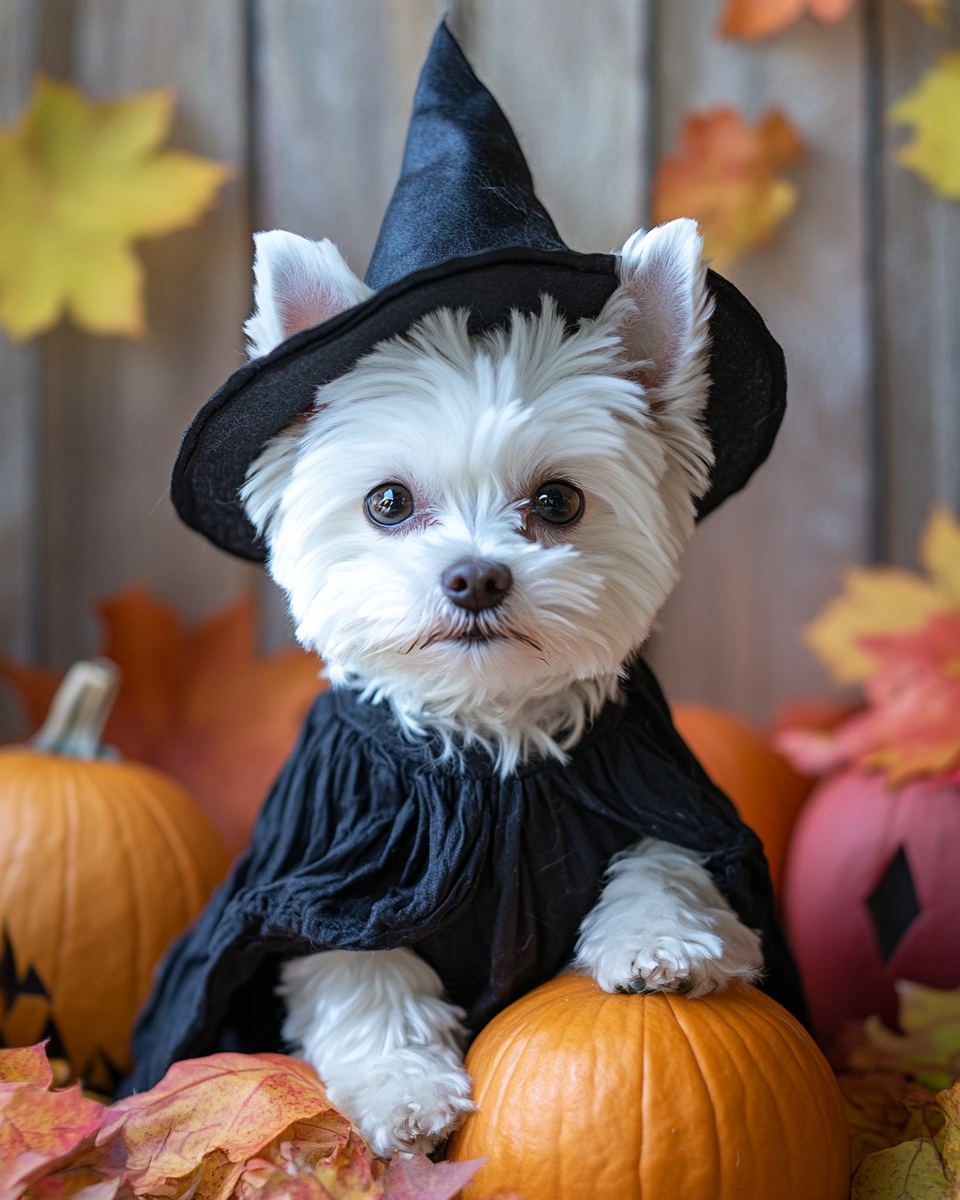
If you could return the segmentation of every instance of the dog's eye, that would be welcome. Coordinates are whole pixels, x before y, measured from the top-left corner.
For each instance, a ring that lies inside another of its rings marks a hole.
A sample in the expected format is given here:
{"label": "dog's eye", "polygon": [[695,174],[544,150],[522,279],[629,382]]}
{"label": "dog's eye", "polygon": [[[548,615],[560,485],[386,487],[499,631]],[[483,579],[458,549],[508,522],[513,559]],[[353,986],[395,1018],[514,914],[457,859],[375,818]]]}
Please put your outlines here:
{"label": "dog's eye", "polygon": [[538,486],[531,499],[531,512],[542,520],[553,526],[570,525],[580,517],[583,505],[583,497],[580,491],[568,483],[561,481],[550,481]]}
{"label": "dog's eye", "polygon": [[413,498],[409,490],[401,484],[395,483],[381,484],[367,495],[365,502],[365,509],[372,522],[382,526],[396,526],[413,516],[414,508]]}

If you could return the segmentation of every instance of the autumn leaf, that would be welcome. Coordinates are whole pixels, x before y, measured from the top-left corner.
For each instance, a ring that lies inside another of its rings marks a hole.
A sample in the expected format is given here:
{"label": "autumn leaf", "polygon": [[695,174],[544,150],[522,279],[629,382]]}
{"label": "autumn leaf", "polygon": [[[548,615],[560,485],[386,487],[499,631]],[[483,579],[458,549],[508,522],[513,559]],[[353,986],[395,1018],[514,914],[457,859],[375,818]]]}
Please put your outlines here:
{"label": "autumn leaf", "polygon": [[53,1072],[45,1050],[46,1043],[42,1042],[31,1046],[0,1049],[0,1084],[23,1083],[34,1084],[47,1089],[53,1081]]}
{"label": "autumn leaf", "polygon": [[[45,1175],[50,1163],[31,1163],[33,1184],[24,1200],[115,1200],[115,1196],[146,1196],[158,1200],[452,1200],[484,1161],[434,1164],[422,1155],[399,1155],[389,1162],[374,1156],[348,1119],[328,1102],[324,1087],[311,1066],[283,1055],[222,1053],[174,1064],[161,1082],[149,1091],[123,1099],[99,1114],[99,1134],[77,1147]],[[33,1083],[0,1084],[0,1088],[40,1091]],[[37,1073],[34,1060],[24,1060],[26,1073]],[[14,1200],[21,1192],[9,1192],[1,1200]],[[41,1093],[54,1099],[64,1093]]]}
{"label": "autumn leaf", "polygon": [[829,603],[819,615],[804,631],[804,640],[840,683],[860,682],[869,678],[876,668],[876,659],[862,646],[863,638],[875,634],[884,634],[919,628],[932,613],[950,610],[952,600],[926,581],[906,571],[881,567],[852,569],[844,575],[844,593]]}
{"label": "autumn leaf", "polygon": [[898,1022],[902,1033],[888,1029],[874,1016],[848,1031],[842,1039],[847,1070],[859,1072],[893,1072],[913,1078],[918,1084],[935,1092],[951,1086],[960,1076],[960,988],[953,990],[934,989],[914,982],[900,980],[896,984],[898,1003]]}
{"label": "autumn leaf", "polygon": [[[206,1156],[217,1150],[233,1165],[247,1160],[295,1121],[312,1118],[331,1109],[322,1084],[311,1067],[299,1060],[276,1054],[246,1055],[226,1052],[175,1063],[156,1087],[117,1102],[109,1110],[97,1138],[98,1148],[114,1142],[112,1153],[115,1157],[122,1147],[123,1175],[138,1195],[155,1195],[168,1179],[178,1179],[195,1172]],[[349,1121],[340,1116],[344,1134],[349,1130]]]}
{"label": "autumn leaf", "polygon": [[960,199],[960,53],[948,53],[940,56],[938,65],[925,72],[916,87],[891,107],[888,114],[891,124],[912,126],[913,139],[895,152],[894,159],[900,165],[912,170],[928,183],[939,195],[955,200]]}
{"label": "autumn leaf", "polygon": [[852,1171],[868,1155],[918,1137],[932,1138],[943,1128],[944,1118],[934,1093],[907,1079],[904,1075],[890,1072],[867,1072],[861,1073],[839,1073],[837,1080],[843,1098],[850,1134]]}
{"label": "autumn leaf", "polygon": [[919,1138],[870,1155],[862,1161],[853,1178],[851,1189],[851,1200],[951,1200],[952,1191],[946,1179],[940,1155],[934,1142],[929,1139]]}
{"label": "autumn leaf", "polygon": [[[105,1108],[82,1095],[78,1086],[53,1093],[36,1082],[7,1082],[0,1083],[0,1200],[16,1200],[30,1183],[51,1171],[99,1128],[104,1120]],[[39,1070],[34,1059],[26,1062],[26,1071],[37,1074]]]}
{"label": "autumn leaf", "polygon": [[[723,36],[754,40],[770,37],[791,25],[806,13],[821,22],[832,23],[847,15],[853,6],[853,0],[727,0],[721,21],[720,32]],[[905,0],[906,4],[919,13],[928,24],[940,26],[946,0]]]}
{"label": "autumn leaf", "polygon": [[919,630],[932,614],[960,609],[960,524],[945,506],[939,505],[934,508],[921,540],[919,558],[927,573],[927,578],[894,567],[855,568],[844,576],[845,592],[830,602],[804,632],[805,641],[840,683],[861,682],[869,678],[877,666],[877,660],[863,644],[863,639],[875,635]]}
{"label": "autumn leaf", "polygon": [[422,1155],[397,1156],[387,1164],[372,1157],[361,1140],[353,1137],[335,1156],[309,1170],[275,1170],[267,1175],[255,1176],[252,1171],[245,1172],[237,1193],[239,1200],[450,1200],[471,1180],[485,1159],[457,1163],[443,1162],[435,1164]]}
{"label": "autumn leaf", "polygon": [[133,239],[158,236],[195,223],[211,205],[221,184],[233,174],[232,167],[183,152],[159,150],[169,135],[175,94],[166,89],[92,102],[73,86],[40,78],[29,105],[14,128],[0,128],[0,322],[15,339],[27,338],[54,326],[65,309],[78,327],[97,334],[139,335],[144,331],[142,267],[131,246]]}
{"label": "autumn leaf", "polygon": [[728,0],[721,19],[720,33],[724,36],[755,40],[766,38],[786,28],[807,12],[821,22],[836,22],[848,13],[854,0]]}
{"label": "autumn leaf", "polygon": [[423,1155],[413,1157],[395,1158],[388,1166],[383,1179],[384,1194],[385,1200],[448,1200],[459,1192],[473,1177],[486,1159],[470,1160],[456,1163],[450,1162],[433,1163]]}
{"label": "autumn leaf", "polygon": [[891,788],[916,778],[935,778],[942,782],[960,782],[960,611],[931,616],[920,632],[862,639],[862,645],[878,665],[865,686],[868,708],[834,730],[825,733],[807,729],[783,730],[775,739],[776,745],[799,770],[822,774],[849,763],[864,772],[883,770]]}
{"label": "autumn leaf", "polygon": [[956,1083],[943,1091],[936,1098],[945,1119],[945,1124],[940,1147],[946,1179],[954,1190],[953,1197],[960,1191],[960,1087]]}
{"label": "autumn leaf", "polygon": [[655,219],[658,223],[685,216],[698,219],[704,239],[704,253],[721,271],[750,249],[768,242],[780,223],[794,208],[798,199],[795,185],[777,175],[781,167],[799,161],[804,151],[798,133],[779,109],[771,111],[752,127],[733,108],[719,108],[685,117],[678,154],[661,160],[654,188]]}
{"label": "autumn leaf", "polygon": [[[231,851],[239,851],[248,840],[252,824],[274,778],[293,745],[307,709],[325,684],[319,679],[320,663],[314,656],[294,648],[263,657],[257,654],[257,630],[253,599],[248,597],[190,630],[173,609],[150,596],[142,587],[133,587],[98,606],[107,633],[100,652],[118,664],[122,673],[120,690],[104,738],[127,757],[153,765],[177,779],[209,813]],[[57,673],[0,661],[0,669],[17,688],[34,726],[39,728],[60,679]]]}

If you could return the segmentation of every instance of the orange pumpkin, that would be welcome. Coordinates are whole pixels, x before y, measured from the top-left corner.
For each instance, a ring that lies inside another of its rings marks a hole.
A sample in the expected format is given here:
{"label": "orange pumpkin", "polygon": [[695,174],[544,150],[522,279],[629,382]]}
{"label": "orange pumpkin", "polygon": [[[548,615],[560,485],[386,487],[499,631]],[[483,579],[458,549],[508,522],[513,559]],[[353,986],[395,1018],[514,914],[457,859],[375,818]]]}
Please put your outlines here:
{"label": "orange pumpkin", "polygon": [[788,846],[795,821],[815,781],[797,773],[769,744],[762,734],[740,718],[722,709],[706,705],[687,703],[673,707],[673,719],[678,730],[710,777],[732,800],[740,816],[762,839],[776,895],[780,896]]}
{"label": "orange pumpkin", "polygon": [[115,689],[115,667],[99,662],[74,664],[55,698],[47,722],[32,745],[0,748],[0,929],[0,1044],[25,1045],[50,1036],[52,1052],[67,1056],[74,1071],[104,1090],[129,1062],[129,1038],[134,1015],[149,991],[153,968],[172,939],[193,919],[228,868],[228,857],[210,820],[179,785],[152,768],[104,756],[98,741]]}
{"label": "orange pumpkin", "polygon": [[451,1141],[449,1155],[455,1162],[490,1156],[463,1192],[463,1200],[486,1200],[499,1192],[517,1192],[528,1200],[582,1200],[591,1196],[634,1200],[846,1200],[849,1190],[848,1134],[841,1095],[830,1068],[807,1033],[779,1005],[753,988],[739,987],[698,1000],[663,995],[633,996],[607,994],[586,977],[566,975],[543,985],[498,1015],[478,1036],[467,1057],[478,1108]]}

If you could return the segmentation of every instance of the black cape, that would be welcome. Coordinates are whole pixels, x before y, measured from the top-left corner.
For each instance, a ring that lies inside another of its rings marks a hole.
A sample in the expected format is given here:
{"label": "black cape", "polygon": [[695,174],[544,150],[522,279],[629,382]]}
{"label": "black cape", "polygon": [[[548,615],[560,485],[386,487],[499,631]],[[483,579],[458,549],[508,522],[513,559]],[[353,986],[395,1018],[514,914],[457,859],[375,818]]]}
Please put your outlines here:
{"label": "black cape", "polygon": [[136,1069],[123,1088],[126,1093],[155,1085],[173,1061],[226,1049],[250,1052],[282,1050],[282,1007],[274,992],[282,961],[322,949],[376,950],[410,945],[439,973],[449,1000],[465,1008],[474,1033],[510,1002],[561,971],[572,956],[580,922],[596,903],[611,855],[648,836],[700,851],[718,886],[747,926],[763,931],[766,991],[802,1020],[805,1016],[800,980],[777,920],[770,877],[760,841],[708,777],[674,728],[667,705],[649,668],[639,659],[631,669],[625,704],[609,703],[563,765],[538,758],[503,780],[482,752],[444,762],[434,743],[406,739],[386,706],[363,702],[350,689],[332,689],[318,698],[257,822],[251,846],[193,927],[174,945],[161,967],[134,1037]]}

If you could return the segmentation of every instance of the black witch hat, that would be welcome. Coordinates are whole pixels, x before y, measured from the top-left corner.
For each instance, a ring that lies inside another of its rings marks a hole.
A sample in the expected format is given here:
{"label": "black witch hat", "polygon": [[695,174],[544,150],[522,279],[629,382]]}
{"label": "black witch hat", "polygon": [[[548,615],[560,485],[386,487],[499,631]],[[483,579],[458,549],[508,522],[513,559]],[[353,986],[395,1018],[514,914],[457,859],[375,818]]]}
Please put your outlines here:
{"label": "black witch hat", "polygon": [[[237,497],[249,467],[268,441],[313,404],[317,387],[342,375],[379,342],[400,333],[439,307],[468,308],[472,332],[507,324],[513,311],[538,311],[544,294],[550,295],[570,325],[597,315],[618,284],[616,255],[575,253],[565,245],[535,193],[529,169],[505,115],[472,70],[445,24],[440,24],[418,83],[400,178],[386,214],[365,280],[377,294],[316,326],[302,330],[234,373],[198,414],[184,436],[172,476],[171,497],[181,518],[224,550],[260,562],[266,554]],[[700,518],[742,487],[769,453],[785,408],[786,380],[782,352],[754,308],[732,284],[710,271],[707,279],[715,304],[710,324],[710,390],[705,421],[716,459],[709,488],[697,507]]]}

